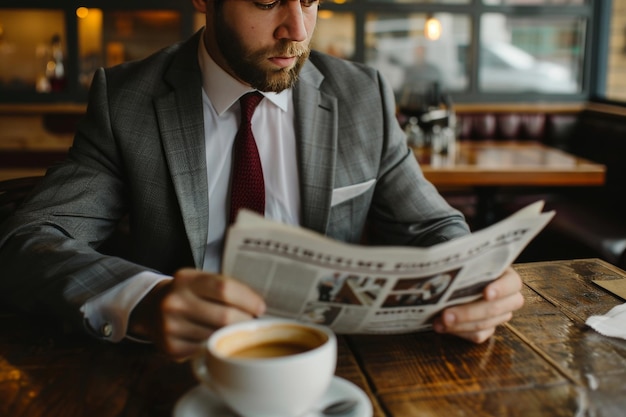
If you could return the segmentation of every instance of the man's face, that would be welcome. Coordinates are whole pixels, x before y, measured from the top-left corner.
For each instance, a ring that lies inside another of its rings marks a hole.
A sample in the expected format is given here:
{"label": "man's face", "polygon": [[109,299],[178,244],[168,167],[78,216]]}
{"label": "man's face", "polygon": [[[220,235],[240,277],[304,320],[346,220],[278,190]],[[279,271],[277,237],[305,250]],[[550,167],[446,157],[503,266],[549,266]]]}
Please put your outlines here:
{"label": "man's face", "polygon": [[225,0],[208,8],[214,7],[212,19],[207,18],[207,43],[210,54],[224,69],[242,81],[259,90],[279,92],[293,85],[310,52],[309,46],[316,22],[318,1],[279,0],[277,1]]}

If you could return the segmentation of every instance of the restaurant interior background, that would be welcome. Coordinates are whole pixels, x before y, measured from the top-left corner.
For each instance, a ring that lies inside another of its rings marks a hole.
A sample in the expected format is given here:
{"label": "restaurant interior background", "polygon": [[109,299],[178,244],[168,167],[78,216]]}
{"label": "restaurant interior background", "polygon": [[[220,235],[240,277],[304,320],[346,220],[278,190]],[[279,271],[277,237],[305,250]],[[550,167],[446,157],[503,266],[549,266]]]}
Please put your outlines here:
{"label": "restaurant interior background", "polygon": [[[325,0],[321,6],[313,46],[331,54],[378,67],[393,87],[398,101],[399,119],[406,124],[415,101],[407,102],[416,84],[439,104],[454,110],[456,139],[463,141],[506,140],[539,141],[606,165],[606,184],[600,187],[522,188],[498,189],[498,207],[501,217],[538,198],[545,199],[548,207],[558,208],[555,220],[521,257],[519,261],[587,257],[599,257],[622,267],[626,265],[626,221],[622,214],[626,200],[626,0],[601,1],[583,0]],[[121,1],[75,0],[55,1],[44,0],[0,1],[0,172],[3,178],[39,174],[43,168],[63,158],[70,145],[75,124],[84,112],[90,80],[96,68],[141,58],[173,42],[186,38],[202,26],[204,17],[196,14],[189,0]],[[441,189],[451,203],[464,211],[471,223],[475,197],[472,187]]]}

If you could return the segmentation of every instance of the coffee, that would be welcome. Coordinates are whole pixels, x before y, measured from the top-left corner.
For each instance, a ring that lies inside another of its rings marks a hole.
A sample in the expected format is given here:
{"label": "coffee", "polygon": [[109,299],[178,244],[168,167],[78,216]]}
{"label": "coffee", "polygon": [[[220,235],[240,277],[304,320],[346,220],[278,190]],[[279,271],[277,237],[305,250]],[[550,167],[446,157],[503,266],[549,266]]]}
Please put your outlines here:
{"label": "coffee", "polygon": [[268,358],[286,356],[302,353],[310,350],[311,346],[302,345],[294,343],[271,342],[264,344],[250,346],[230,353],[228,357],[246,359],[262,358]]}
{"label": "coffee", "polygon": [[286,356],[307,352],[320,346],[328,340],[327,335],[315,329],[298,325],[286,324],[252,330],[244,330],[232,333],[221,338],[217,344],[217,351],[225,357],[242,359],[267,358]]}

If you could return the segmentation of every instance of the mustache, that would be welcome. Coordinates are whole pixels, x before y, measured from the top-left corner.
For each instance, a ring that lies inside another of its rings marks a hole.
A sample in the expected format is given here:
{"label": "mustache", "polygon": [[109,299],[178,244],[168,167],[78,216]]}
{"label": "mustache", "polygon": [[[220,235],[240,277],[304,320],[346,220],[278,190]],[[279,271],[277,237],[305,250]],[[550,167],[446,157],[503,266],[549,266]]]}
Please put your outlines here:
{"label": "mustache", "polygon": [[297,43],[290,42],[286,42],[281,44],[276,48],[274,48],[266,52],[268,57],[286,56],[293,57],[299,57],[308,55],[310,51],[310,47]]}

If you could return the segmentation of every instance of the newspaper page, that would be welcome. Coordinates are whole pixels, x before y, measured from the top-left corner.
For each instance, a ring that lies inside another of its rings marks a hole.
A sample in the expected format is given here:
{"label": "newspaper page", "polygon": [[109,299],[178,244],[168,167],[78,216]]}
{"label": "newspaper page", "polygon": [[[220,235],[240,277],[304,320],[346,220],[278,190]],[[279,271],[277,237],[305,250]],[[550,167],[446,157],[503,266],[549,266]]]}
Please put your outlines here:
{"label": "newspaper page", "polygon": [[267,315],[284,317],[326,325],[339,334],[405,333],[431,329],[433,318],[445,307],[471,301],[481,297],[483,288],[501,274],[553,217],[554,212],[541,212],[544,203],[539,200],[496,224],[463,237],[426,248],[409,247],[369,246],[342,243],[306,229],[274,222],[248,211],[242,211],[228,233],[223,262],[223,272],[245,283],[260,293],[267,302]]}

